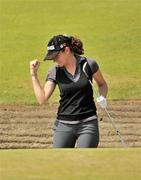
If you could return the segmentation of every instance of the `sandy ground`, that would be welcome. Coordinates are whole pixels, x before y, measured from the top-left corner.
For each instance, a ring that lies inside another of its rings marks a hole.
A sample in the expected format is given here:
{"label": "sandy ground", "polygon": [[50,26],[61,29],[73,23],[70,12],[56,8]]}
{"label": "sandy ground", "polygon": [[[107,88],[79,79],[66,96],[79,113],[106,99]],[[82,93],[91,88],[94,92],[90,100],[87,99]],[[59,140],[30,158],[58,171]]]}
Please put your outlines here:
{"label": "sandy ground", "polygon": [[[0,149],[21,148],[48,148],[52,147],[52,137],[53,133],[52,128],[56,114],[58,105],[54,105],[34,106],[23,106],[1,105],[0,108]],[[108,101],[108,110],[115,122],[117,127],[119,130],[128,147],[141,147],[141,100],[128,100],[124,101]],[[122,147],[119,137],[116,133],[112,126],[112,124],[107,115],[107,114],[97,106],[99,118],[100,140],[99,147]]]}

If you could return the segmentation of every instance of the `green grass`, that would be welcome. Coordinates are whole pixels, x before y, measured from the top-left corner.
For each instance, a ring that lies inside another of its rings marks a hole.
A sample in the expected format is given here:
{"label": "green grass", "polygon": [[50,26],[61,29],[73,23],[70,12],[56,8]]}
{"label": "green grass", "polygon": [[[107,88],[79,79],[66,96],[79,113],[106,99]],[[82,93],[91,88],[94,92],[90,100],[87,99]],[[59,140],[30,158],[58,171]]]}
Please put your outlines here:
{"label": "green grass", "polygon": [[[49,38],[55,34],[62,33],[66,33],[76,35],[82,39],[84,43],[85,52],[85,56],[93,58],[97,60],[109,86],[109,99],[136,99],[141,98],[141,58],[141,36],[140,32],[141,22],[140,20],[141,16],[141,4],[139,0],[121,0],[117,1],[113,0],[88,0],[90,1],[82,0],[24,0],[0,0],[0,104],[9,104],[13,103],[32,104],[36,102],[32,88],[29,72],[29,61],[35,58],[42,60],[46,52],[46,45]],[[53,64],[52,62],[42,63],[39,74],[42,84],[44,82],[47,71]],[[53,102],[58,100],[58,90],[50,101]]]}
{"label": "green grass", "polygon": [[92,180],[124,180],[139,180],[141,177],[141,173],[140,169],[141,163],[141,156],[140,158],[141,149],[139,148],[127,149],[90,149],[65,149],[59,150],[55,149],[33,150],[4,150],[0,151],[0,162],[1,178],[5,180],[34,180],[36,179],[41,180],[45,179],[46,180],[87,180],[85,179]]}

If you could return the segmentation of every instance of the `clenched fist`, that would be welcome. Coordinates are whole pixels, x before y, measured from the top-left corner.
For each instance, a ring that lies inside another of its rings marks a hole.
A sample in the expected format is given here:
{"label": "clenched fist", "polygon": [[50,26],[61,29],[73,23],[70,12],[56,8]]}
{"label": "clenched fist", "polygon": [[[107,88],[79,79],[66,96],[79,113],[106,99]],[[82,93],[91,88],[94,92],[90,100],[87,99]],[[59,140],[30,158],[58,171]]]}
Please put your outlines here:
{"label": "clenched fist", "polygon": [[36,75],[40,65],[40,62],[36,59],[30,62],[30,71],[31,75]]}

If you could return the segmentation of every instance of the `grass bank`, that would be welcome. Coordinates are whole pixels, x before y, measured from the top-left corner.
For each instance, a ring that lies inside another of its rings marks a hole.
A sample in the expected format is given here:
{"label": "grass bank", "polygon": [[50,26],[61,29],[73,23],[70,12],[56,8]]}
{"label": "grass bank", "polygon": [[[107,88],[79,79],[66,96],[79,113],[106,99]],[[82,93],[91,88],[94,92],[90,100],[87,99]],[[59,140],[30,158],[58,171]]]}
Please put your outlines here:
{"label": "grass bank", "polygon": [[[141,22],[140,20],[141,16],[140,12],[141,8],[141,4],[139,0],[124,0],[120,1],[108,0],[91,0],[87,1],[83,0],[72,0],[68,1],[62,0],[12,0],[0,0],[0,22],[1,26],[0,31],[0,104],[7,104],[15,103],[32,104],[36,103],[32,89],[31,81],[29,73],[29,61],[36,58],[42,60],[46,52],[46,45],[49,38],[55,34],[62,33],[66,33],[76,35],[81,38],[84,43],[85,52],[85,56],[93,58],[97,60],[109,86],[109,99],[136,99],[141,98],[141,63],[140,59],[141,55],[141,39],[140,30]],[[40,64],[39,76],[43,84],[48,70],[54,64],[50,62]],[[54,102],[58,100],[58,90],[50,101]]]}
{"label": "grass bank", "polygon": [[85,179],[92,180],[96,179],[99,180],[126,180],[132,180],[134,179],[139,180],[141,177],[140,167],[141,165],[141,160],[140,156],[141,150],[140,148],[128,148],[126,149],[63,149],[59,150],[55,149],[28,150],[4,150],[0,151],[0,162],[1,176],[3,180],[15,179],[13,180],[37,179],[44,180],[42,179],[55,180],[73,180],[71,179],[78,180],[87,180]]}

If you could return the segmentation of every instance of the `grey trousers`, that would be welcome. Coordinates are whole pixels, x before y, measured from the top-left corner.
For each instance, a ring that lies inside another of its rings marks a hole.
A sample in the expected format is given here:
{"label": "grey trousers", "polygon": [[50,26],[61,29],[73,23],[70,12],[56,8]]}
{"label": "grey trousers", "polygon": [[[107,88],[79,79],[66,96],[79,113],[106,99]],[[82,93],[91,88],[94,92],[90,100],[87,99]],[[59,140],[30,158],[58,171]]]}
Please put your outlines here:
{"label": "grey trousers", "polygon": [[53,141],[53,147],[56,148],[74,148],[75,146],[79,148],[95,148],[98,146],[99,140],[99,135],[98,120],[96,119],[86,122],[84,122],[77,124],[68,124],[62,123],[58,121],[55,121],[53,129],[54,130]]}

